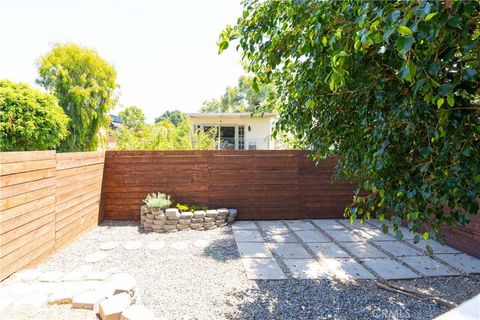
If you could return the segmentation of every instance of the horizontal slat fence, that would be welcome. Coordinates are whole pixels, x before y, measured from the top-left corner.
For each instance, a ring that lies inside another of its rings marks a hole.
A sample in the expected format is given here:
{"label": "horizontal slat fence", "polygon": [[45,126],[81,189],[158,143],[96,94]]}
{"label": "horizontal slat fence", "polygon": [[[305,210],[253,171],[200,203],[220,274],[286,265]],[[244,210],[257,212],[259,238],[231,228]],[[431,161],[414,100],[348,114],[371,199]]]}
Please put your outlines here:
{"label": "horizontal slat fence", "polygon": [[104,152],[58,153],[54,151],[39,151],[37,152],[0,152],[0,280],[23,268],[37,264],[50,256],[54,251],[58,250],[98,224],[100,212],[99,208],[103,173]]}
{"label": "horizontal slat fence", "polygon": [[317,166],[309,159],[306,151],[273,151],[108,151],[106,154],[103,191],[103,203],[105,219],[139,220],[139,207],[147,194],[160,191],[171,194],[175,201],[212,207],[226,207],[239,209],[239,219],[288,219],[311,218],[338,218],[342,217],[345,206],[351,203],[354,188],[346,182],[335,183],[331,180],[337,160],[333,159],[324,160]]}

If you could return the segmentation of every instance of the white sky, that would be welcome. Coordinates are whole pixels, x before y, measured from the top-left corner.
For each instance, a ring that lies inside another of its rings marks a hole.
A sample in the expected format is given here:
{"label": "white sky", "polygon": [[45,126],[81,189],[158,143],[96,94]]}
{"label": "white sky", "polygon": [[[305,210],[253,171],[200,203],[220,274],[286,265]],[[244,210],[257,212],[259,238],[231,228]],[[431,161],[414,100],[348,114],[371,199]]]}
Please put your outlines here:
{"label": "white sky", "polygon": [[[96,49],[100,55],[117,69],[117,81],[120,85],[120,106],[135,105],[143,109],[149,122],[166,110],[179,109],[186,112],[197,112],[204,100],[220,97],[226,87],[236,84],[238,77],[244,73],[240,64],[240,56],[233,47],[218,56],[216,42],[221,31],[226,24],[233,24],[241,14],[240,0],[66,0],[0,0],[0,79],[8,79],[33,84],[37,76],[35,61],[57,42],[73,42]],[[117,114],[122,108],[117,106],[112,113]]]}

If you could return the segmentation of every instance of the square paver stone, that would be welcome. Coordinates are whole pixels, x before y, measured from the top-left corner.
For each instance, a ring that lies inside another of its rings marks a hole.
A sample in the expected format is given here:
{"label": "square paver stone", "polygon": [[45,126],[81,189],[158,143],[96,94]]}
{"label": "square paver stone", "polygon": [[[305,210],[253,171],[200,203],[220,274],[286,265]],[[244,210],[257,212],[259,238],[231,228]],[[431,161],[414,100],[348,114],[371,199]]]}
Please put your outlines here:
{"label": "square paver stone", "polygon": [[258,221],[258,223],[260,227],[265,233],[272,234],[277,234],[286,233],[290,232],[283,222],[277,220],[273,220],[271,221]]}
{"label": "square paver stone", "polygon": [[365,222],[362,224],[361,225],[360,220],[355,220],[352,225],[349,219],[338,219],[337,222],[342,225],[348,228],[356,229],[360,230],[369,229],[376,229],[375,227]]}
{"label": "square paver stone", "polygon": [[283,259],[283,261],[287,267],[291,274],[292,278],[301,279],[326,279],[330,278],[328,271],[324,268],[314,259]]}
{"label": "square paver stone", "polygon": [[287,258],[305,259],[312,258],[310,254],[306,251],[302,245],[298,243],[271,243],[273,244],[269,244],[276,254],[282,258],[288,259]]}
{"label": "square paver stone", "polygon": [[443,276],[458,275],[458,272],[439,262],[427,256],[410,256],[406,257],[399,257],[398,259],[402,261],[424,276]]}
{"label": "square paver stone", "polygon": [[303,241],[307,243],[308,242],[330,242],[331,240],[324,235],[319,231],[318,230],[314,230],[312,231],[294,231],[297,236]]}
{"label": "square paver stone", "polygon": [[233,230],[234,237],[237,242],[263,242],[263,238],[258,230],[245,230],[239,229],[241,230],[236,229],[238,230]]}
{"label": "square paver stone", "polygon": [[397,261],[391,258],[367,258],[362,260],[363,263],[379,275],[384,279],[388,280],[403,279],[408,279],[419,278],[421,277]]}
{"label": "square paver stone", "polygon": [[352,258],[325,258],[320,261],[321,265],[328,270],[336,277],[342,279],[375,279],[375,276],[360,264]]}
{"label": "square paver stone", "polygon": [[356,230],[356,233],[362,237],[370,241],[390,241],[395,240],[391,235],[383,233],[383,231],[378,229],[371,229],[365,228],[367,229],[360,229]]}
{"label": "square paver stone", "polygon": [[350,258],[351,256],[345,251],[333,242],[329,242],[331,243],[307,243],[306,245],[308,246],[318,259],[329,258],[333,258],[337,257],[342,258]]}
{"label": "square paver stone", "polygon": [[252,221],[237,221],[232,224],[232,230],[257,230],[257,228],[256,224]]}
{"label": "square paver stone", "polygon": [[264,237],[266,242],[281,243],[298,243],[299,241],[295,235],[291,232],[287,233],[275,234],[268,234]]}
{"label": "square paver stone", "polygon": [[365,240],[361,237],[357,235],[351,230],[344,229],[346,230],[325,230],[335,241],[342,242],[360,242]]}
{"label": "square paver stone", "polygon": [[406,242],[408,242],[417,248],[421,250],[427,251],[426,250],[426,246],[428,245],[432,248],[433,254],[454,253],[458,254],[462,252],[457,250],[446,245],[444,245],[436,241],[432,240],[428,240],[426,241],[422,240],[416,244],[415,245],[413,240],[409,240]]}
{"label": "square paver stone", "polygon": [[380,250],[376,248],[372,245],[366,242],[346,242],[341,244],[353,255],[358,258],[374,258],[387,257],[387,255]]}
{"label": "square paver stone", "polygon": [[403,242],[397,241],[377,241],[379,242],[374,242],[374,244],[380,247],[384,250],[396,257],[405,256],[417,256],[424,255],[424,253],[423,253],[418,250],[411,247]]}
{"label": "square paver stone", "polygon": [[308,220],[288,220],[284,222],[294,231],[305,230],[316,230],[315,226],[311,224]]}
{"label": "square paver stone", "polygon": [[242,242],[237,242],[237,246],[241,257],[244,258],[273,258],[272,254],[271,253],[268,249],[265,243]]}
{"label": "square paver stone", "polygon": [[265,259],[249,258],[242,258],[241,260],[246,272],[247,278],[251,280],[278,280],[287,279],[287,278],[274,258]]}
{"label": "square paver stone", "polygon": [[311,220],[311,222],[321,229],[324,230],[342,230],[346,228],[341,224],[339,224],[336,220],[330,219],[313,219],[315,220]]}
{"label": "square paver stone", "polygon": [[451,266],[463,272],[468,273],[480,273],[480,259],[462,253],[460,254],[438,254],[434,256],[444,261]]}

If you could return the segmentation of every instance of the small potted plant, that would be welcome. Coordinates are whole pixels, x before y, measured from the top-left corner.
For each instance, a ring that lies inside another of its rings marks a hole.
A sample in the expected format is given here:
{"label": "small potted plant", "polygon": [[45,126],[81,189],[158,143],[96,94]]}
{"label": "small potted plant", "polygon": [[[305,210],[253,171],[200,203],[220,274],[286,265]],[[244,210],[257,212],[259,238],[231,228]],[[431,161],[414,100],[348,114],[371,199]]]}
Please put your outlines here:
{"label": "small potted plant", "polygon": [[164,209],[168,208],[172,203],[172,202],[169,195],[162,193],[158,192],[160,193],[154,193],[148,194],[144,201],[147,207],[151,212],[152,214],[157,215],[163,213],[164,213]]}

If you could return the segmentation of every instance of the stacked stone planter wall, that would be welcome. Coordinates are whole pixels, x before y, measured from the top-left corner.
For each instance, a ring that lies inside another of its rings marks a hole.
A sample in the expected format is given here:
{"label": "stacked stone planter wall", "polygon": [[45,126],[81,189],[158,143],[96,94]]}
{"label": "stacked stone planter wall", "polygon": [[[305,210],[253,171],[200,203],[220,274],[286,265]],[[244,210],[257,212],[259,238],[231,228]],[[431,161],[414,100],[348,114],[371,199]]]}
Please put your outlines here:
{"label": "stacked stone planter wall", "polygon": [[180,230],[192,229],[200,231],[203,230],[211,230],[216,228],[225,226],[229,223],[232,223],[237,218],[237,210],[224,208],[213,210],[186,212],[181,212],[175,208],[171,208],[163,210],[147,208],[144,204],[140,209],[141,219],[141,228],[146,231],[152,231],[160,233],[167,232],[176,232]]}

